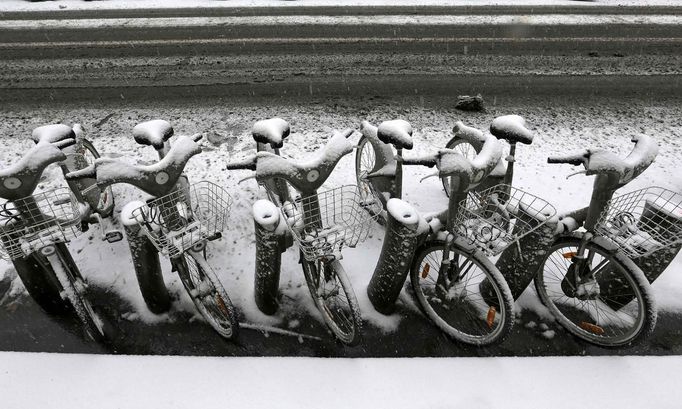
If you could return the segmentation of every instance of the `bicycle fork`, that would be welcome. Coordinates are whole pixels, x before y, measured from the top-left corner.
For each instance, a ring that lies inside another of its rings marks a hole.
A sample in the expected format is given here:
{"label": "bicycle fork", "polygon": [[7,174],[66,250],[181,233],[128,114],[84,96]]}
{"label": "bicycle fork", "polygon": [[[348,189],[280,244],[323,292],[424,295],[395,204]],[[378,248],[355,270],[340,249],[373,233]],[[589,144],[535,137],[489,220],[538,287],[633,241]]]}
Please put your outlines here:
{"label": "bicycle fork", "polygon": [[565,295],[572,298],[577,298],[581,300],[593,300],[598,298],[600,294],[600,288],[595,276],[595,272],[604,266],[602,265],[598,266],[594,271],[592,265],[594,253],[585,254],[587,244],[592,240],[593,236],[592,232],[587,232],[582,237],[577,251],[573,253],[570,252],[563,255],[566,258],[570,258],[571,264],[561,282],[561,288]]}

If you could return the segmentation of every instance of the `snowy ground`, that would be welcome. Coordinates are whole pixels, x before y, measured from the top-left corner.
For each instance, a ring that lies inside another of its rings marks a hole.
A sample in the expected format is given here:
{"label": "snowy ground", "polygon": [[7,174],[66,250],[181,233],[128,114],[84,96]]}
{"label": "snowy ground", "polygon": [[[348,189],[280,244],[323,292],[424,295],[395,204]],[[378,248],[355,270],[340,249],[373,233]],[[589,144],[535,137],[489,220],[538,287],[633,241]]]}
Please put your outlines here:
{"label": "snowy ground", "polygon": [[[190,180],[208,179],[225,187],[234,198],[229,229],[222,239],[211,246],[210,259],[245,321],[295,329],[297,318],[311,316],[320,319],[307,292],[294,248],[284,254],[281,288],[285,296],[281,311],[272,318],[259,313],[253,300],[254,241],[251,205],[264,195],[253,180],[237,183],[249,175],[248,171],[230,172],[222,170],[223,163],[253,152],[254,145],[249,128],[257,120],[277,115],[290,121],[293,132],[282,149],[285,156],[302,159],[322,145],[334,129],[357,128],[363,118],[375,123],[388,119],[404,118],[414,126],[415,154],[431,151],[444,145],[451,136],[450,130],[456,119],[485,130],[494,116],[512,113],[524,116],[537,136],[532,146],[518,148],[517,186],[549,200],[561,211],[587,204],[592,179],[579,174],[567,180],[565,176],[576,170],[566,165],[546,165],[546,156],[599,146],[625,156],[632,147],[628,137],[639,132],[653,136],[662,145],[657,160],[643,175],[623,190],[627,191],[658,184],[682,192],[682,178],[675,164],[681,154],[682,120],[679,116],[680,100],[653,101],[634,99],[576,101],[545,99],[519,99],[499,101],[485,113],[465,113],[453,110],[451,100],[443,100],[424,106],[417,100],[368,99],[361,101],[341,100],[317,103],[225,101],[167,104],[158,108],[112,104],[84,107],[70,106],[51,109],[21,107],[3,108],[0,129],[6,148],[0,151],[0,162],[4,166],[17,160],[30,145],[26,138],[34,127],[54,122],[82,123],[97,147],[104,155],[132,162],[152,163],[156,154],[152,149],[139,147],[129,134],[136,123],[153,118],[165,118],[173,124],[177,134],[206,133],[203,153],[191,160],[187,168]],[[93,284],[115,293],[132,306],[132,312],[126,312],[126,319],[148,323],[174,319],[175,310],[170,315],[156,316],[147,310],[137,288],[126,243],[105,244],[85,233],[70,245],[77,263]],[[374,311],[367,298],[365,290],[380,250],[383,230],[375,225],[367,242],[359,248],[345,250],[343,262],[350,276],[360,302],[364,320],[390,334],[402,318],[398,315],[386,317]],[[432,170],[410,167],[405,172],[405,199],[423,212],[438,211],[446,206],[446,198],[436,177],[417,182]],[[661,311],[682,312],[682,278],[668,271],[653,286]],[[354,182],[353,154],[341,161],[327,185],[334,186]],[[174,308],[189,312],[195,311],[178,280],[172,274],[166,274],[167,283],[180,299]],[[142,194],[128,186],[115,186],[117,212],[126,201],[140,198]],[[548,316],[532,291],[528,290],[516,305]],[[39,187],[43,189],[63,183],[58,168],[49,169]],[[400,300],[409,309],[416,309],[409,296],[404,293]],[[9,263],[0,261],[0,278],[12,267]],[[679,269],[682,261],[679,256],[669,270]],[[22,288],[16,279],[14,291],[19,292]]]}

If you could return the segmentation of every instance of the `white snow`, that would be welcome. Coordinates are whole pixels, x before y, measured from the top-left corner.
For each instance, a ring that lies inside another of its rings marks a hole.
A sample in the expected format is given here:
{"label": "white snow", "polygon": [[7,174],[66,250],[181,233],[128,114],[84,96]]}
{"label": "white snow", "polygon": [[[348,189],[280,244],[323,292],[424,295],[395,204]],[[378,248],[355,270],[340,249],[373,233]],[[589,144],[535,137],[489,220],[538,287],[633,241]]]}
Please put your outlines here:
{"label": "white snow", "polygon": [[289,123],[280,118],[270,118],[270,119],[258,121],[253,125],[252,132],[255,138],[261,138],[267,140],[276,145],[281,145],[284,136],[284,138],[289,135],[290,129]]}
{"label": "white snow", "polygon": [[[114,0],[85,2],[81,0],[66,0],[39,2],[29,2],[25,0],[3,0],[0,4],[0,11],[36,11],[69,9],[70,10],[144,9],[214,7],[223,8],[273,7],[294,9],[299,7],[344,6],[392,6],[397,4],[389,0],[300,0],[292,1],[270,0],[233,0],[227,1],[205,0]],[[410,6],[462,6],[495,5],[505,6],[524,5],[534,6],[545,5],[557,5],[583,7],[587,9],[594,6],[604,5],[615,6],[636,6],[679,5],[679,0],[601,0],[593,2],[584,1],[580,2],[568,0],[402,0],[399,5]]]}
{"label": "white snow", "polygon": [[252,213],[255,221],[269,231],[274,231],[280,223],[279,209],[270,201],[262,199],[255,202],[252,209]]}
{"label": "white snow", "polygon": [[387,205],[387,210],[392,216],[396,220],[410,227],[415,227],[415,228],[419,225],[421,217],[417,211],[411,205],[404,201],[399,199],[394,198],[388,200]]}
{"label": "white snow", "polygon": [[377,135],[385,135],[388,140],[397,142],[401,148],[411,149],[413,145],[413,142],[411,138],[412,132],[412,128],[408,121],[399,119],[397,120],[391,120],[382,122],[377,128]]}
{"label": "white snow", "polygon": [[154,147],[161,147],[168,138],[173,135],[173,129],[169,122],[159,119],[148,121],[136,125],[133,129],[133,135],[137,141],[139,139],[148,140]]}
{"label": "white snow", "polygon": [[[458,408],[489,408],[522,409],[548,407],[555,409],[593,408],[613,409],[632,408],[676,408],[682,400],[679,369],[682,364],[682,356],[618,357],[471,358],[353,359],[194,357],[164,356],[124,356],[16,353],[0,352],[3,369],[0,373],[0,393],[6,408],[47,407],[57,409],[99,408],[103,409],[164,407],[169,409],[234,407],[239,408],[319,408],[322,401],[326,409],[346,408],[405,409]],[[456,389],[452,384],[452,372],[467,375],[458,377]]]}
{"label": "white snow", "polygon": [[530,145],[533,139],[533,135],[526,127],[526,122],[524,118],[518,115],[503,115],[505,116],[500,116],[494,119],[491,124],[491,131],[493,128],[507,134],[513,134],[521,137],[519,141]]}

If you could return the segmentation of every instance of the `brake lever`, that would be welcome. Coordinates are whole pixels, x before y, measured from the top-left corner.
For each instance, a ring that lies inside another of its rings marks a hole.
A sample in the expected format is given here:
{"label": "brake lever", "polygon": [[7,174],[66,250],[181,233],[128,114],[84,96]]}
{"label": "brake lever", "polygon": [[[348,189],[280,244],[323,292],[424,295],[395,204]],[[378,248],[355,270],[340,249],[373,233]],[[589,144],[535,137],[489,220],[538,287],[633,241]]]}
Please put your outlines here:
{"label": "brake lever", "polygon": [[582,170],[572,173],[567,176],[566,177],[567,180],[571,177],[581,174],[585,174],[587,173],[587,169],[583,169],[585,170]]}

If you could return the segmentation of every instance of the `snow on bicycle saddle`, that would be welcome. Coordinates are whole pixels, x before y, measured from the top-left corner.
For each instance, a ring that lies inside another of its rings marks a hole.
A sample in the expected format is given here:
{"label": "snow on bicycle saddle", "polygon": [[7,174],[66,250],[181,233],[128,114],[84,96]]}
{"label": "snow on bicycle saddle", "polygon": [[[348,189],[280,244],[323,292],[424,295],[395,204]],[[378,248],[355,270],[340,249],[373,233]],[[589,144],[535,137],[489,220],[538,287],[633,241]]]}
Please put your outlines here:
{"label": "snow on bicycle saddle", "polygon": [[137,125],[133,128],[133,136],[136,142],[143,145],[153,146],[156,149],[160,149],[164,148],[165,142],[175,133],[170,123],[164,120],[152,120],[150,121],[144,122]]}
{"label": "snow on bicycle saddle", "polygon": [[305,162],[297,163],[268,152],[258,152],[256,156],[256,177],[258,181],[273,177],[285,179],[298,190],[304,192],[314,191],[322,185],[341,158],[347,154],[353,151],[353,146],[347,138],[353,134],[352,129],[339,133],[335,133],[324,147],[316,152],[315,157]]}
{"label": "snow on bicycle saddle", "polygon": [[388,121],[385,121],[380,124],[377,129],[377,135],[380,140],[385,143],[394,145],[398,149],[412,149],[413,145],[413,142],[411,137],[413,132],[410,123],[404,120],[392,120]]}
{"label": "snow on bicycle saddle", "polygon": [[201,147],[195,142],[201,139],[201,134],[194,137],[180,136],[163,159],[156,163],[148,166],[132,165],[110,158],[98,158],[93,165],[78,171],[72,172],[66,175],[66,179],[75,179],[95,176],[97,180],[97,185],[101,188],[117,183],[126,183],[135,186],[153,196],[158,197],[165,195],[175,188],[177,182],[190,158],[201,152]]}
{"label": "snow on bicycle saddle", "polygon": [[290,135],[290,127],[287,121],[280,118],[269,118],[271,119],[262,120],[257,122],[253,125],[252,132],[253,139],[258,143],[269,144],[274,149],[282,147],[284,139]]}
{"label": "snow on bicycle saddle", "polygon": [[44,143],[53,143],[69,139],[75,139],[76,136],[71,127],[63,124],[52,124],[50,125],[41,126],[33,130],[31,138],[35,143],[43,142]]}
{"label": "snow on bicycle saddle", "polygon": [[518,115],[506,115],[495,118],[490,125],[490,132],[499,139],[504,139],[511,143],[514,142],[520,142],[524,144],[531,144],[534,136],[525,126],[526,123],[524,118]]}
{"label": "snow on bicycle saddle", "polygon": [[16,200],[28,196],[34,191],[45,168],[49,165],[53,163],[65,160],[66,156],[57,145],[46,143],[41,143],[32,147],[21,159],[10,166],[0,170],[0,197],[9,200]]}

